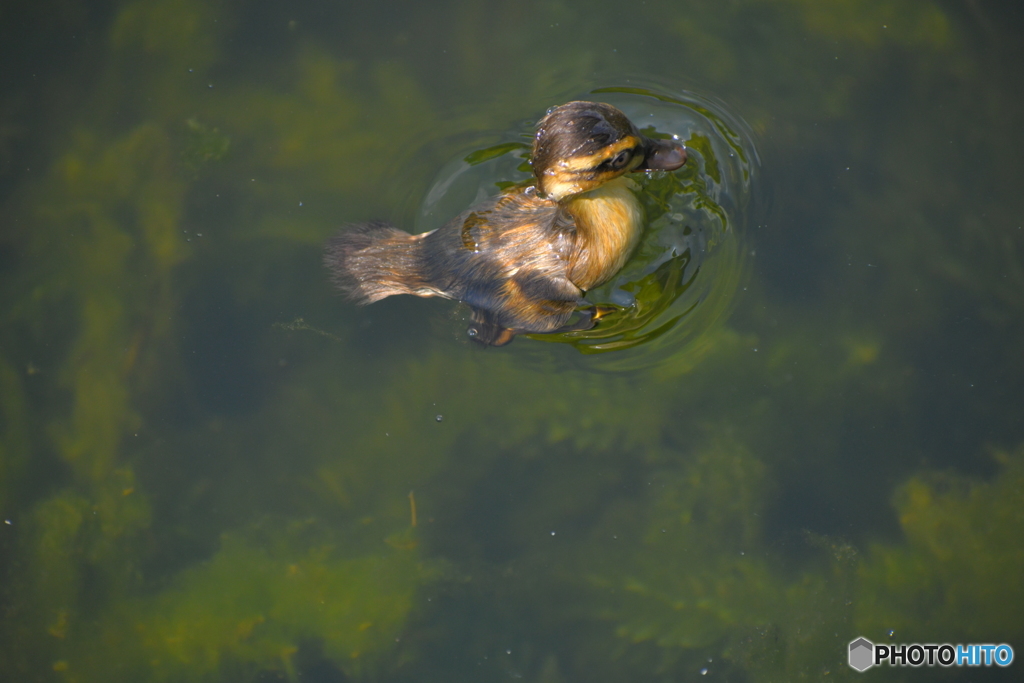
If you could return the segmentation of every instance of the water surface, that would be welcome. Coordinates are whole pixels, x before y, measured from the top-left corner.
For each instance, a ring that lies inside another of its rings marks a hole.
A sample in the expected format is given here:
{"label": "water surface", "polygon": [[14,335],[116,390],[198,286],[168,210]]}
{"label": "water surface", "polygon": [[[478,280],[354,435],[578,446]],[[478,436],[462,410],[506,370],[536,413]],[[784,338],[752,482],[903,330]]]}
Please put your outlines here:
{"label": "water surface", "polygon": [[[30,681],[681,681],[759,681],[889,679],[1009,680],[1017,670],[850,670],[845,661],[848,642],[1007,642],[1024,653],[1020,568],[1024,559],[1024,206],[1021,199],[1021,12],[1014,3],[760,0],[637,4],[560,2],[353,5],[178,1],[70,3],[6,5],[0,12],[0,280],[5,304],[0,332],[0,679]],[[525,176],[515,149],[471,165],[472,154],[521,139],[548,107],[583,96],[615,103],[658,132],[708,138],[695,159],[720,161],[723,179],[716,190],[705,162],[677,177],[695,191],[657,215],[659,185],[646,187],[652,222],[645,247],[601,296],[620,304],[665,301],[651,321],[612,338],[520,339],[506,349],[480,349],[463,337],[465,311],[450,302],[396,297],[359,310],[336,297],[319,262],[323,240],[347,222],[383,218],[414,231],[433,228],[480,196]]]}

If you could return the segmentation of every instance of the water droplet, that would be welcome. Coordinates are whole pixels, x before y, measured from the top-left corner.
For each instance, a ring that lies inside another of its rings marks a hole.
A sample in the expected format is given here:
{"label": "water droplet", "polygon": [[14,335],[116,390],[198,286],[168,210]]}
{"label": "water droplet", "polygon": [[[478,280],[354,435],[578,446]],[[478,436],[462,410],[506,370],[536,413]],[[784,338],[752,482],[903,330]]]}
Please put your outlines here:
{"label": "water droplet", "polygon": [[435,420],[438,422],[442,422],[443,418],[443,415],[438,414],[437,416],[436,414]]}

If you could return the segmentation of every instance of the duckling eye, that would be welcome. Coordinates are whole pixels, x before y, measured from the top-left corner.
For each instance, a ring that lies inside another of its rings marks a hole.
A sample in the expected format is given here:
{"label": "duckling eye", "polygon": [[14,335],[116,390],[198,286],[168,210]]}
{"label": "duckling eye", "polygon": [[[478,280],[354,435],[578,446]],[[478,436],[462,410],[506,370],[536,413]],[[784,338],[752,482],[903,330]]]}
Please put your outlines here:
{"label": "duckling eye", "polygon": [[624,150],[617,155],[608,162],[609,166],[614,170],[618,170],[626,166],[632,157],[632,150]]}

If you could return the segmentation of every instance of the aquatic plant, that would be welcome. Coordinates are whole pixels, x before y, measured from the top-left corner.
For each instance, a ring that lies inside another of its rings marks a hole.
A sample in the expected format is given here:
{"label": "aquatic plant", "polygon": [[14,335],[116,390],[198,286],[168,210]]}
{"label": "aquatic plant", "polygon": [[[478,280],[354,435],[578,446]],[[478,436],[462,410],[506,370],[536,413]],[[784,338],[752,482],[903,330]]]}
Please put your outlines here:
{"label": "aquatic plant", "polygon": [[[123,646],[124,662],[142,663],[146,646],[163,663],[198,657],[184,644],[180,658],[166,652],[173,637],[157,635],[148,647],[133,634],[153,602],[140,598],[147,578],[144,568],[165,528],[152,529],[152,499],[134,475],[140,452],[151,456],[159,415],[181,384],[181,363],[173,332],[180,330],[180,267],[192,257],[203,230],[188,214],[196,193],[189,180],[221,181],[210,170],[226,159],[237,131],[207,123],[215,118],[189,88],[216,59],[220,33],[214,6],[176,1],[126,4],[115,13],[91,118],[76,121],[75,131],[50,168],[26,185],[3,210],[13,229],[4,236],[27,265],[4,281],[13,303],[4,313],[6,342],[0,384],[5,433],[0,454],[0,508],[10,515],[17,541],[4,543],[20,559],[5,566],[5,611],[18,619],[4,624],[0,670],[13,678],[49,668],[71,681],[106,673],[109,661],[90,626],[101,622],[105,639]],[[347,545],[347,558],[327,560],[308,547],[296,549],[280,560],[307,558],[312,583],[345,602],[337,586],[372,578],[385,578],[393,564],[359,556]],[[375,632],[370,627],[348,639],[326,636],[309,613],[289,606],[283,597],[283,629],[297,640],[319,634],[330,656],[351,658]],[[61,473],[43,491],[21,493],[22,510],[11,510],[9,492],[19,485],[29,455]],[[181,579],[180,593],[168,593],[159,607],[166,614],[175,600],[182,604],[179,625],[191,620],[188,603],[211,579]],[[366,593],[380,609],[373,614],[389,634],[400,622],[411,588],[395,587],[394,617],[385,617],[380,594]],[[225,577],[253,556],[240,551],[223,554],[213,564]],[[262,663],[271,639],[254,644],[238,661]],[[49,401],[29,410],[20,384],[33,382],[33,399]],[[148,664],[134,672],[158,679],[170,670]],[[112,124],[114,118],[136,120],[124,130]],[[217,641],[226,656],[234,652],[232,643]],[[327,615],[340,618],[338,602]],[[295,619],[307,625],[292,629]]]}
{"label": "aquatic plant", "polygon": [[642,499],[610,512],[595,531],[591,556],[601,553],[605,570],[586,570],[603,618],[612,622],[615,634],[630,646],[617,648],[620,658],[635,659],[629,651],[654,644],[658,671],[681,675],[701,669],[718,671],[742,670],[752,680],[794,679],[830,670],[842,679],[844,673],[835,663],[852,614],[849,599],[856,552],[842,541],[809,534],[812,544],[825,550],[797,572],[788,571],[764,538],[763,522],[774,493],[767,468],[742,445],[718,430],[718,436],[707,436],[705,442],[674,463],[665,461],[649,476]]}
{"label": "aquatic plant", "polygon": [[[170,272],[183,256],[184,247],[176,226],[184,186],[177,179],[170,143],[157,127],[142,126],[105,147],[87,133],[55,165],[51,174],[30,194],[32,201],[48,195],[49,201],[30,204],[22,219],[36,229],[19,236],[27,253],[49,256],[41,261],[52,277],[24,291],[10,314],[12,321],[28,321],[28,337],[38,344],[30,357],[42,376],[29,377],[61,396],[67,412],[43,413],[45,429],[36,418],[30,424],[31,442],[22,441],[22,448],[39,456],[53,452],[69,471],[65,487],[37,501],[29,513],[15,517],[22,531],[17,546],[25,560],[12,578],[10,596],[16,611],[30,609],[33,618],[22,623],[23,633],[36,646],[9,652],[8,663],[34,657],[78,628],[87,576],[92,591],[117,595],[135,584],[140,535],[150,524],[147,496],[137,489],[132,468],[121,461],[122,439],[141,424],[139,413],[132,407],[132,393],[144,389],[152,378],[154,354],[161,352],[173,299],[169,287]],[[137,287],[125,291],[123,281],[134,278]],[[71,329],[69,338],[49,335]],[[47,349],[45,341],[52,338],[58,343]],[[125,214],[134,217],[129,223],[119,219]]]}
{"label": "aquatic plant", "polygon": [[1024,606],[1024,591],[1018,578],[1024,557],[1024,447],[1011,451],[995,451],[993,455],[1001,469],[991,481],[945,472],[924,472],[900,486],[894,496],[894,504],[905,539],[904,543],[878,542],[871,545],[859,574],[856,621],[859,631],[869,638],[902,642],[1017,642],[1022,635],[1022,625],[1016,616]]}
{"label": "aquatic plant", "polygon": [[[252,529],[225,534],[218,550],[208,562],[188,568],[154,595],[117,599],[107,606],[97,624],[68,644],[58,668],[66,680],[181,680],[216,680],[228,674],[248,680],[260,673],[275,672],[296,681],[302,670],[295,660],[300,649],[314,644],[319,655],[350,677],[365,678],[379,670],[392,650],[411,609],[416,588],[429,576],[412,548],[393,549],[381,543],[381,551],[361,557],[349,557],[336,534],[310,522],[268,522]],[[116,643],[120,654],[115,668],[104,643]]]}
{"label": "aquatic plant", "polygon": [[15,509],[14,493],[27,465],[29,446],[29,435],[26,426],[26,398],[20,374],[6,359],[0,358],[0,422],[4,425],[0,438],[0,517],[7,518]]}
{"label": "aquatic plant", "polygon": [[[678,472],[657,472],[648,483],[653,495],[643,523],[644,552],[640,552],[615,594],[622,602],[616,633],[636,643],[651,639],[663,648],[705,648],[722,640],[729,628],[742,624],[748,627],[768,620],[775,591],[769,590],[770,572],[759,553],[759,519],[764,509],[764,498],[770,495],[764,466],[736,443],[716,443],[702,452],[698,451]],[[596,587],[611,588],[607,581],[594,576]]]}

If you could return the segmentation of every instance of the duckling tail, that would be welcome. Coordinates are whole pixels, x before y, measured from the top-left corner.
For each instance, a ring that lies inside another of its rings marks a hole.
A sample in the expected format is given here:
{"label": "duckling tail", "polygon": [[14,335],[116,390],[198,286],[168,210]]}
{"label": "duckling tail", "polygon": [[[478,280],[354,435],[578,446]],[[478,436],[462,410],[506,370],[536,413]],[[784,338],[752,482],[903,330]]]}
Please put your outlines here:
{"label": "duckling tail", "polygon": [[360,305],[365,305],[395,294],[412,294],[427,296],[439,294],[422,278],[422,235],[413,236],[385,222],[371,222],[357,225],[332,237],[327,244],[323,262],[331,273],[332,281],[348,298]]}

